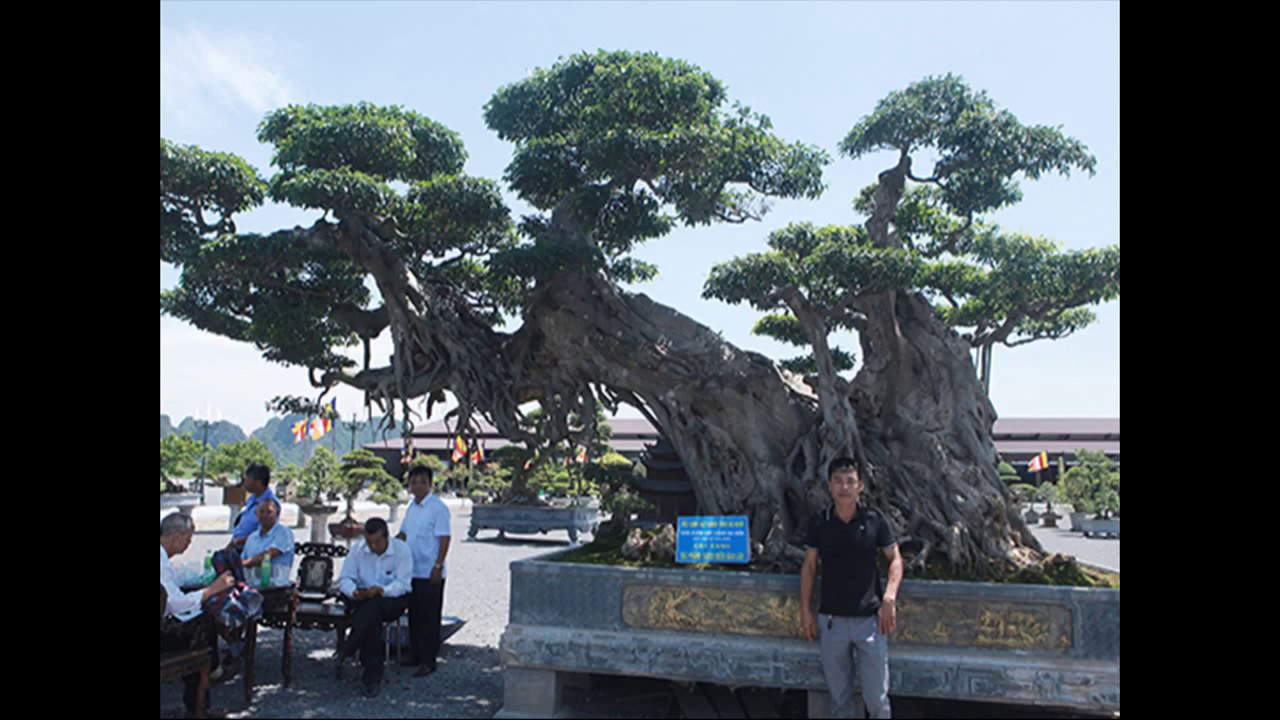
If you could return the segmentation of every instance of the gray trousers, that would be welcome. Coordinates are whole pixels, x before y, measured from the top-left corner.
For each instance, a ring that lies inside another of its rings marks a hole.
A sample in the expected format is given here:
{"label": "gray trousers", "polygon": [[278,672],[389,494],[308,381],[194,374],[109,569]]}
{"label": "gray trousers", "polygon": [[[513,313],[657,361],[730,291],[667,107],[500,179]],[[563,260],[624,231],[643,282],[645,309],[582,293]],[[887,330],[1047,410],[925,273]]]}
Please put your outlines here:
{"label": "gray trousers", "polygon": [[831,717],[836,718],[854,718],[855,670],[853,650],[857,651],[856,676],[860,678],[863,699],[872,718],[890,718],[888,655],[888,636],[878,633],[878,616],[860,617],[835,616],[819,613],[817,617],[823,670],[831,696]]}

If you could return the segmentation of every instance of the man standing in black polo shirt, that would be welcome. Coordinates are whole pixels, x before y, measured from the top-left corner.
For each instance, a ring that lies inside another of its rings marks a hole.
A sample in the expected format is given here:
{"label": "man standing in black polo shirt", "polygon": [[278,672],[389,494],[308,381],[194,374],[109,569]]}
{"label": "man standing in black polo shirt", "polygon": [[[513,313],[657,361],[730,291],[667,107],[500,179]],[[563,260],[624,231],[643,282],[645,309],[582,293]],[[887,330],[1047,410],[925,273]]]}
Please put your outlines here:
{"label": "man standing in black polo shirt", "polygon": [[[824,672],[831,696],[833,718],[853,718],[854,695],[852,647],[856,647],[864,701],[873,718],[890,718],[887,638],[896,627],[896,597],[903,573],[902,559],[888,519],[875,509],[858,506],[858,497],[863,487],[855,461],[844,456],[831,461],[829,468],[829,488],[834,504],[810,518],[804,563],[801,572],[801,614],[804,633],[809,641],[819,638]],[[823,579],[818,618],[810,610],[819,562],[821,561]],[[882,592],[876,557],[877,547],[889,561],[888,587]]]}

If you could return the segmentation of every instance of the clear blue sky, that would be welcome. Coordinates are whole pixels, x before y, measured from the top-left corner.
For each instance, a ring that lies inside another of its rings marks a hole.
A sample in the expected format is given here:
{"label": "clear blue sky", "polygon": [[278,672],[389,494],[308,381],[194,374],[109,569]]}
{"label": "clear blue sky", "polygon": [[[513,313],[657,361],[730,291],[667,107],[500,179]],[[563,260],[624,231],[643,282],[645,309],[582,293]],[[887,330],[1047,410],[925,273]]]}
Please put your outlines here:
{"label": "clear blue sky", "polygon": [[[835,224],[862,222],[850,207],[855,194],[892,163],[886,155],[849,162],[836,153],[836,144],[884,95],[930,75],[957,73],[1029,124],[1052,124],[1085,142],[1098,159],[1097,175],[1023,182],[1025,201],[992,217],[1005,228],[1049,237],[1072,249],[1119,243],[1119,3],[625,2],[161,3],[161,135],[171,141],[239,154],[269,176],[270,150],[255,140],[256,126],[267,111],[288,103],[342,104],[363,101],[404,106],[441,122],[461,134],[469,155],[467,173],[499,180],[513,149],[483,125],[482,107],[495,90],[576,51],[613,50],[653,51],[692,62],[726,83],[730,97],[770,116],[780,137],[822,146],[836,159],[824,172],[828,188],[819,201],[777,201],[762,223],[683,229],[645,245],[636,255],[659,266],[659,279],[634,288],[701,321],[737,345],[782,359],[797,350],[750,334],[757,312],[699,298],[711,265],[764,248],[766,234],[793,221]],[[1119,301],[1095,308],[1100,321],[1069,339],[995,351],[991,398],[1000,416],[1119,417]],[[190,414],[231,420],[250,432],[270,417],[263,404],[277,394],[313,395],[304,370],[266,362],[256,350],[162,316],[160,408],[176,422]],[[315,221],[317,214],[269,205],[239,218],[240,230],[261,232]],[[359,394],[344,388],[337,392],[344,417],[363,405]],[[161,289],[174,286],[178,272],[161,262]],[[375,343],[375,363],[386,362],[390,342]],[[508,193],[508,201],[516,215],[528,209]],[[855,350],[851,337],[836,338],[838,343]]]}

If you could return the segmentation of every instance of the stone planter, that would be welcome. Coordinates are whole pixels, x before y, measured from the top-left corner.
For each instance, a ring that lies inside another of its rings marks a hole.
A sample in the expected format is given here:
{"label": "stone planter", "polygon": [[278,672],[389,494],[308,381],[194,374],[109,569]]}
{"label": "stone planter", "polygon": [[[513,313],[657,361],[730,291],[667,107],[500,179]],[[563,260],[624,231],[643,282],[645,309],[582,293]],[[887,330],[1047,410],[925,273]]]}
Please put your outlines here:
{"label": "stone planter", "polygon": [[[510,616],[498,648],[504,667],[504,707],[497,717],[550,717],[561,711],[561,691],[567,678],[578,673],[640,676],[732,686],[808,689],[812,708],[823,707],[826,695],[817,643],[804,640],[799,628],[799,576],[676,569],[643,569],[553,562],[554,553],[511,563]],[[899,595],[898,628],[889,646],[892,695],[999,702],[1111,712],[1120,709],[1119,590],[980,583],[905,581]]]}
{"label": "stone planter", "polygon": [[579,533],[590,532],[594,533],[600,519],[598,510],[588,507],[577,507],[559,508],[519,505],[473,505],[468,537],[474,539],[479,531],[485,529],[498,529],[498,538],[504,538],[506,533],[520,534],[545,533],[550,530],[563,529],[568,531],[570,541],[576,543]]}
{"label": "stone planter", "polygon": [[1083,532],[1083,523],[1087,520],[1089,513],[1072,511],[1069,514],[1071,525],[1071,530],[1077,532]]}
{"label": "stone planter", "polygon": [[194,508],[202,503],[203,499],[202,495],[197,493],[162,493],[160,497],[160,509],[165,510],[171,508],[175,508],[184,515],[191,517]]}
{"label": "stone planter", "polygon": [[1081,530],[1087,538],[1096,535],[1110,535],[1119,539],[1120,535],[1120,518],[1110,518],[1108,519],[1087,519],[1082,521],[1081,526]]}
{"label": "stone planter", "polygon": [[311,527],[310,542],[324,544],[328,542],[326,535],[327,519],[330,515],[336,512],[338,508],[334,506],[324,505],[307,505],[299,504],[299,513],[310,519]]}

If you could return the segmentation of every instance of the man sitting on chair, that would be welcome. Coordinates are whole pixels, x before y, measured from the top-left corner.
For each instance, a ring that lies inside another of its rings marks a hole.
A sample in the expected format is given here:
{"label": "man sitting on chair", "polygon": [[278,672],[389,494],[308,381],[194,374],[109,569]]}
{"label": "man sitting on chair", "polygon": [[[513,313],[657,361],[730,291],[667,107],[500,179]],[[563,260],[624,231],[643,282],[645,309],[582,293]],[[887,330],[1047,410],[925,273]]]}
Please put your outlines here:
{"label": "man sitting on chair", "polygon": [[339,649],[339,662],[359,652],[363,673],[364,696],[372,698],[379,694],[384,668],[382,622],[399,618],[408,607],[413,573],[413,559],[410,547],[404,541],[390,537],[387,523],[382,518],[373,518],[364,523],[365,540],[355,544],[345,559],[339,580],[338,591],[349,600],[348,609],[352,616],[349,636]]}
{"label": "man sitting on chair", "polygon": [[[279,523],[280,505],[275,498],[265,497],[257,504],[255,513],[259,523],[259,529],[248,536],[242,551],[242,560],[245,568],[258,568],[268,556],[271,561],[270,587],[287,586],[290,582],[291,571],[294,559],[294,538],[292,530]],[[249,582],[256,586],[257,582]],[[256,579],[255,575],[249,577]]]}
{"label": "man sitting on chair", "polygon": [[[234,578],[231,572],[225,572],[205,588],[184,593],[181,589],[170,558],[187,550],[192,541],[195,527],[192,518],[179,512],[175,512],[163,518],[160,524],[160,582],[167,592],[166,615],[186,621],[200,614],[203,601],[233,586]],[[193,673],[183,677],[184,685],[183,701],[189,715],[195,712],[199,682],[199,673]],[[161,651],[194,649],[183,646],[184,639],[161,634]],[[221,675],[215,637],[210,633],[212,679],[216,679]]]}

